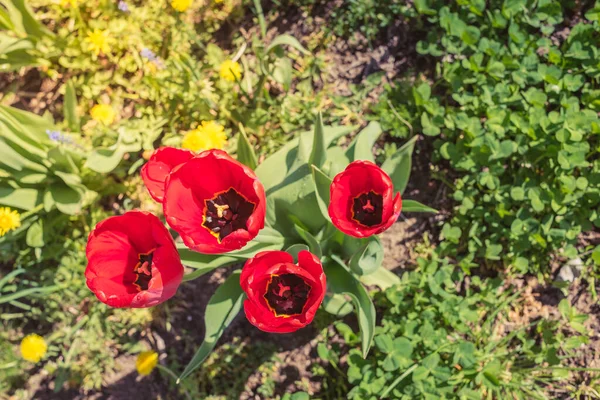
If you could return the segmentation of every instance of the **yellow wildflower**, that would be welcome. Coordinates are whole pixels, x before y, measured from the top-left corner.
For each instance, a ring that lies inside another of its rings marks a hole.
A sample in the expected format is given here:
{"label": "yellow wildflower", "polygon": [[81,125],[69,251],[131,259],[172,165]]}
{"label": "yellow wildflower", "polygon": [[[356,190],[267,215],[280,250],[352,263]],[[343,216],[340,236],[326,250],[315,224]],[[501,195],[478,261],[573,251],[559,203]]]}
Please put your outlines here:
{"label": "yellow wildflower", "polygon": [[20,218],[20,214],[16,210],[12,210],[8,207],[0,207],[0,237],[3,236],[10,231],[18,228],[21,224]]}
{"label": "yellow wildflower", "polygon": [[104,30],[95,29],[94,31],[89,32],[85,40],[84,41],[87,46],[87,50],[97,55],[101,53],[107,54],[110,53],[110,43],[113,41],[109,35],[108,31]]}
{"label": "yellow wildflower", "polygon": [[93,119],[105,125],[110,125],[114,120],[116,114],[114,110],[110,105],[102,104],[97,104],[90,110],[90,114]]}
{"label": "yellow wildflower", "polygon": [[158,355],[155,351],[149,350],[151,351],[144,351],[139,354],[136,361],[136,368],[139,374],[145,376],[150,374],[156,366],[158,362]]}
{"label": "yellow wildflower", "polygon": [[195,129],[188,132],[185,135],[182,142],[182,148],[192,150],[190,151],[198,152],[211,149],[223,149],[227,142],[227,137],[224,131],[224,127],[214,121],[202,121],[201,125]]}
{"label": "yellow wildflower", "polygon": [[220,64],[220,76],[224,79],[232,82],[241,79],[241,67],[239,63],[231,60],[227,60]]}
{"label": "yellow wildflower", "polygon": [[28,361],[35,363],[39,362],[43,358],[46,353],[47,349],[47,345],[44,339],[40,336],[36,334],[29,334],[21,341],[20,348],[21,353],[23,358]]}
{"label": "yellow wildflower", "polygon": [[182,12],[186,11],[191,5],[193,0],[172,0],[171,2],[171,6],[177,11]]}

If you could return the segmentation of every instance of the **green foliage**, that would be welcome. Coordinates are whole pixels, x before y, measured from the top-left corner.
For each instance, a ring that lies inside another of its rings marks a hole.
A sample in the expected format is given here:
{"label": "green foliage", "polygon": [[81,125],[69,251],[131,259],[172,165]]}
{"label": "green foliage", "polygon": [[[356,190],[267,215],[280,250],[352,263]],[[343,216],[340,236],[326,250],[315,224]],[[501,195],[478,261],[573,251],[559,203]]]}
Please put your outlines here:
{"label": "green foliage", "polygon": [[[45,369],[55,382],[56,391],[68,387],[82,388],[86,390],[97,389],[102,385],[106,373],[115,368],[115,352],[139,351],[139,343],[135,340],[141,331],[149,326],[152,319],[150,310],[126,310],[112,309],[98,302],[91,302],[83,271],[86,265],[85,248],[89,228],[108,215],[104,212],[96,211],[87,217],[73,217],[60,213],[45,215],[43,219],[47,228],[45,245],[41,248],[20,246],[18,242],[6,241],[0,243],[0,259],[7,260],[9,264],[0,265],[0,301],[0,348],[7,348],[0,357],[0,393],[19,387],[35,367],[21,358],[18,352],[18,344],[25,334],[33,332],[45,337],[49,347]],[[25,291],[29,291],[26,297],[15,297]],[[13,273],[8,268],[12,263],[14,267]]]}
{"label": "green foliage", "polygon": [[[378,123],[373,122],[359,133],[345,150],[335,144],[338,138],[352,130],[342,127],[324,127],[320,112],[316,117],[313,131],[300,133],[298,137],[259,164],[255,171],[265,188],[267,199],[267,226],[251,241],[243,249],[222,255],[199,254],[179,245],[179,252],[182,262],[197,270],[185,276],[184,280],[194,279],[218,267],[242,261],[255,255],[260,251],[285,249],[297,258],[299,252],[307,249],[322,261],[327,277],[329,294],[325,308],[330,314],[341,315],[356,310],[361,333],[362,353],[365,358],[372,344],[376,317],[374,307],[368,292],[359,278],[371,275],[371,283],[377,285],[390,280],[383,274],[376,275],[383,262],[384,250],[379,239],[375,236],[363,239],[347,237],[333,226],[328,216],[329,194],[332,177],[352,161],[365,159],[374,160],[372,153],[374,144],[382,132]],[[179,379],[183,380],[202,364],[224,331],[241,307],[244,296],[239,286],[238,272],[235,272],[216,292],[209,303],[206,314],[207,335]],[[387,167],[391,175],[401,177],[401,189],[405,186],[409,176],[414,140],[402,147],[388,158],[402,161],[389,163]],[[252,164],[256,159],[253,149],[244,139],[244,131],[241,130],[240,150],[237,155],[239,161]],[[436,212],[414,201],[413,210],[423,212]],[[347,301],[344,296],[348,296],[352,302]]]}
{"label": "green foliage", "polygon": [[[82,208],[94,199],[95,193],[87,188],[81,179],[83,159],[74,145],[68,146],[56,139],[52,140],[54,135],[58,135],[52,122],[36,115],[5,106],[0,106],[0,146],[3,156],[0,162],[0,204],[27,211],[40,210],[42,206],[47,213],[55,209],[63,213],[72,215],[80,212]],[[39,239],[37,244],[44,245]],[[22,225],[22,230],[28,226]]]}
{"label": "green foliage", "polygon": [[[414,15],[415,11],[407,2],[399,0],[388,0],[384,1],[372,0],[344,0],[338,4],[332,9],[331,14],[328,18],[331,22],[325,29],[331,30],[334,34],[344,38],[352,38],[355,33],[360,33],[369,41],[375,40],[385,29],[393,26],[400,18]],[[323,0],[283,0],[282,3],[286,6],[295,5],[305,10],[309,10],[317,6],[319,11],[324,7],[327,7],[327,2]]]}
{"label": "green foliage", "polygon": [[0,71],[17,71],[23,67],[48,64],[42,58],[35,55],[37,47],[41,39],[45,37],[52,36],[49,31],[40,24],[35,18],[30,8],[24,0],[2,0],[0,3]]}
{"label": "green foliage", "polygon": [[[559,320],[539,320],[525,326],[515,326],[507,313],[519,307],[518,293],[510,290],[498,291],[504,283],[499,279],[482,280],[474,276],[467,287],[458,292],[456,282],[464,278],[463,273],[448,261],[435,258],[431,260],[419,259],[417,268],[402,275],[400,283],[388,289],[376,298],[376,305],[384,310],[374,338],[375,350],[364,360],[357,346],[356,335],[343,323],[336,323],[338,334],[350,348],[347,359],[347,398],[354,399],[389,398],[404,399],[424,398],[439,399],[513,398],[517,399],[548,398],[545,385],[551,385],[564,377],[558,354],[565,354],[587,340],[587,330],[581,325],[587,316],[579,314],[564,299],[559,308],[563,316],[579,334],[567,338],[559,328]],[[329,348],[319,353],[322,359],[335,364],[343,355],[339,346],[332,341]]]}
{"label": "green foliage", "polygon": [[[231,341],[217,347],[207,358],[202,368],[198,369],[187,379],[181,381],[179,385],[190,393],[192,399],[229,399],[238,398],[247,389],[248,377],[258,374],[257,392],[266,398],[274,398],[276,362],[281,362],[276,354],[276,347],[273,343],[258,341],[244,341],[238,337],[234,337]],[[173,352],[168,360],[176,360],[178,355]],[[193,331],[186,334],[190,336],[194,335]],[[178,365],[174,364],[172,368],[177,369]]]}
{"label": "green foliage", "polygon": [[423,81],[412,84],[403,82],[387,89],[387,95],[374,110],[381,123],[399,137],[406,137],[419,132],[436,137],[433,164],[447,163],[459,175],[453,182],[441,170],[433,175],[451,186],[456,204],[454,216],[444,225],[442,249],[451,256],[467,255],[460,264],[466,270],[476,265],[475,260],[500,261],[519,273],[545,271],[549,256],[562,249],[562,256],[573,258],[577,256],[576,244],[577,236],[600,225],[600,220],[596,209],[600,201],[598,189],[600,164],[595,160],[600,130],[597,104],[599,69],[596,60],[600,50],[600,26],[589,11],[590,20],[576,24],[564,38],[557,30],[564,19],[563,3],[553,0],[534,2],[524,1],[464,2],[450,5],[437,1],[422,1],[414,4],[421,15],[418,20],[428,31],[427,39],[418,43],[417,49],[421,54],[441,58],[436,68],[433,87]]}

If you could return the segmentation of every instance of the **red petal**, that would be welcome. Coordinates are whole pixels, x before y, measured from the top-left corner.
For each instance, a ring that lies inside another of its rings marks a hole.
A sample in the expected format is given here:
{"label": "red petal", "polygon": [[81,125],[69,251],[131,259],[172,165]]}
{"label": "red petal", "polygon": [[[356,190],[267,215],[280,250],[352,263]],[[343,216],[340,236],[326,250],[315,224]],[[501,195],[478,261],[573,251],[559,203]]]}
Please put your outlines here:
{"label": "red petal", "polygon": [[[326,286],[325,276],[320,261],[308,251],[299,252],[299,265],[293,264],[293,258],[289,253],[281,251],[268,251],[259,253],[253,258],[247,261],[242,271],[240,279],[242,288],[247,294],[247,299],[244,304],[245,313],[249,321],[258,328],[264,331],[280,333],[292,332],[303,327],[312,322],[315,314],[324,297]],[[275,315],[268,306],[264,297],[268,283],[272,275],[280,275],[289,273],[300,276],[312,287],[303,314],[288,317]]]}
{"label": "red petal", "polygon": [[[345,170],[334,177],[330,190],[330,202],[328,211],[333,224],[341,231],[351,236],[363,238],[379,233],[388,228],[387,224],[394,214],[393,189],[391,178],[382,169],[372,162],[359,160],[351,163]],[[373,191],[383,196],[382,223],[371,227],[365,226],[352,219],[352,207],[354,198],[360,194]]]}
{"label": "red petal", "polygon": [[[156,216],[142,211],[131,211],[121,216],[111,217],[99,223],[90,234],[86,250],[88,261],[85,273],[87,285],[95,293],[99,300],[113,307],[148,307],[162,302],[174,295],[183,277],[183,268],[173,240],[168,231]],[[133,284],[136,278],[133,270],[138,261],[139,253],[146,253],[155,250],[152,266],[152,278],[149,283],[148,290],[141,291]]]}
{"label": "red petal", "polygon": [[241,286],[244,291],[251,285],[255,275],[264,275],[264,271],[273,265],[284,263],[293,263],[294,261],[292,255],[284,251],[264,251],[256,254],[254,257],[247,260],[242,270],[240,281]]}
{"label": "red petal", "polygon": [[[263,187],[252,170],[228,156],[225,152],[218,150],[210,150],[201,153],[189,161],[172,171],[167,180],[163,210],[169,225],[182,236],[184,243],[193,250],[203,253],[224,253],[242,248],[249,241],[253,239],[264,226],[264,222],[266,211],[265,205],[266,201]],[[248,200],[256,205],[254,212],[249,218],[245,230],[241,229],[232,233],[219,242],[215,236],[207,229],[203,228],[205,201],[213,198],[217,193],[225,191],[232,187]]]}
{"label": "red petal", "polygon": [[141,175],[145,185],[153,199],[160,203],[164,201],[164,191],[166,180],[171,171],[177,166],[184,163],[193,157],[194,153],[185,149],[179,149],[171,147],[163,147],[158,149],[154,152],[149,160],[142,168]]}

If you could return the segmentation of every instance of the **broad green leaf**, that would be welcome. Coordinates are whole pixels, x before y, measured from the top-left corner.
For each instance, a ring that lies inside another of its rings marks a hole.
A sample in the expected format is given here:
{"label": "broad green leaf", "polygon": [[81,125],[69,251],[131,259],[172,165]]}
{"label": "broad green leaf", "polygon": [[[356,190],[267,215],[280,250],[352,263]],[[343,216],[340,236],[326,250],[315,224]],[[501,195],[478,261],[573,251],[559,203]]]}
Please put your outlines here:
{"label": "broad green leaf", "polygon": [[368,275],[376,271],[382,265],[384,254],[384,249],[378,237],[374,235],[368,238],[363,239],[364,243],[360,250],[353,255],[349,262],[349,266],[351,271],[359,276]]}
{"label": "broad green leaf", "polygon": [[380,124],[377,122],[372,122],[359,133],[349,146],[346,152],[346,156],[352,161],[359,160],[365,160],[374,162],[373,149],[375,143],[381,134],[382,130]]}
{"label": "broad green leaf", "polygon": [[64,117],[68,124],[70,130],[77,133],[80,129],[80,121],[79,117],[77,113],[77,99],[74,85],[72,80],[70,80],[66,83],[65,92],[63,106],[64,107],[63,114],[64,112]]}
{"label": "broad green leaf", "polygon": [[42,160],[18,147],[20,145],[16,144],[10,145],[4,138],[0,137],[0,153],[3,157],[0,157],[0,166],[4,165],[5,166],[16,171],[22,171],[26,170],[43,173],[47,173],[47,169],[42,163],[41,165]]}
{"label": "broad green leaf", "polygon": [[269,225],[284,233],[285,236],[297,237],[294,227],[295,224],[304,224],[303,228],[311,232],[318,232],[327,221],[322,215],[317,200],[315,188],[311,170],[306,162],[298,168],[283,181],[277,185],[267,190],[266,194],[268,199],[272,202],[267,209],[267,220]]}
{"label": "broad green leaf", "polygon": [[282,84],[285,91],[289,90],[292,82],[293,76],[293,71],[292,62],[289,58],[285,57],[280,57],[275,61],[274,65],[274,69],[272,73],[272,76],[276,82]]}
{"label": "broad green leaf", "polygon": [[180,376],[177,382],[187,377],[196,369],[200,366],[213,350],[224,331],[230,324],[241,309],[245,296],[240,284],[241,271],[236,271],[219,287],[209,301],[204,314],[205,330],[205,338],[193,357]]}
{"label": "broad green leaf", "polygon": [[[286,177],[291,170],[291,168],[298,155],[298,149],[300,138],[305,139],[303,145],[307,147],[305,154],[309,154],[312,143],[313,131],[308,131],[300,134],[286,144],[276,152],[261,163],[256,169],[256,173],[266,190],[280,184]],[[327,148],[336,139],[353,131],[355,127],[334,126],[324,128],[325,143]],[[308,162],[308,158],[304,161]]]}
{"label": "broad green leaf", "polygon": [[15,188],[4,186],[0,186],[0,205],[8,206],[19,209],[30,210],[34,208],[42,202],[42,193],[35,189]]}
{"label": "broad green leaf", "polygon": [[288,45],[292,47],[306,55],[312,54],[304,48],[296,38],[288,34],[282,34],[273,39],[269,45],[266,50],[268,53],[273,50],[278,46]]}
{"label": "broad green leaf", "polygon": [[36,20],[33,12],[28,4],[23,0],[2,0],[0,3],[4,5],[10,17],[10,19],[15,29],[23,36],[30,36],[34,39],[39,39],[45,35],[49,35],[53,36],[53,34],[40,23]]}
{"label": "broad green leaf", "polygon": [[334,257],[334,262],[327,263],[325,269],[327,280],[329,290],[336,294],[345,294],[351,297],[356,310],[361,334],[361,345],[363,358],[366,358],[372,343],[375,329],[375,308],[369,295],[363,285],[347,270],[342,261]]}
{"label": "broad green leaf", "polygon": [[383,267],[380,267],[374,272],[370,274],[366,275],[360,277],[361,282],[365,285],[370,286],[378,286],[380,289],[385,290],[393,286],[402,283],[399,277],[391,271]]}
{"label": "broad green leaf", "polygon": [[45,243],[44,240],[43,220],[38,220],[31,225],[27,231],[26,238],[26,242],[28,246],[33,247],[43,247]]}
{"label": "broad green leaf", "polygon": [[434,209],[430,207],[424,205],[414,200],[403,200],[402,203],[402,212],[420,212],[437,213],[437,210]]}
{"label": "broad green leaf", "polygon": [[315,255],[320,259],[322,256],[322,252],[321,247],[319,243],[313,235],[308,232],[297,225],[295,225],[296,231],[300,236],[308,245],[311,253]]}
{"label": "broad green leaf", "polygon": [[202,254],[189,249],[182,243],[177,243],[177,247],[181,258],[182,264],[196,270],[188,274],[184,275],[184,281],[193,280],[217,268],[237,263],[243,262],[247,259],[254,257],[259,252],[271,250],[282,250],[284,243],[284,238],[277,232],[269,228],[264,228],[257,237],[248,243],[244,248],[224,254]]}
{"label": "broad green leaf", "polygon": [[287,253],[291,254],[295,261],[296,262],[298,262],[298,256],[301,251],[310,251],[309,247],[307,245],[303,244],[293,244],[285,250]]}
{"label": "broad green leaf", "polygon": [[389,175],[392,180],[394,187],[394,192],[403,193],[408,183],[411,171],[412,163],[412,155],[416,141],[419,137],[415,136],[409,140],[390,157],[384,161],[381,168]]}
{"label": "broad green leaf", "polygon": [[406,337],[400,337],[393,340],[392,345],[392,351],[388,353],[386,357],[383,362],[382,366],[384,370],[389,372],[408,367],[413,363],[411,358],[413,350],[412,344]]}
{"label": "broad green leaf", "polygon": [[313,181],[315,186],[316,194],[317,201],[320,209],[323,216],[326,220],[330,221],[328,209],[330,200],[330,189],[332,181],[330,178],[315,166],[312,166],[312,173]]}
{"label": "broad green leaf", "polygon": [[327,149],[327,159],[325,164],[321,170],[328,176],[334,176],[340,173],[347,167],[350,162],[350,160],[345,153],[344,149],[338,146],[334,146]]}
{"label": "broad green leaf", "polygon": [[257,167],[258,163],[257,157],[252,146],[247,137],[246,133],[242,124],[239,124],[239,130],[237,148],[237,160],[243,164],[254,170]]}
{"label": "broad green leaf", "polygon": [[115,148],[97,148],[92,151],[89,155],[85,164],[86,167],[96,172],[101,173],[108,173],[115,169],[119,164],[123,158],[125,153]]}
{"label": "broad green leaf", "polygon": [[309,165],[318,167],[318,168],[322,167],[325,162],[326,158],[326,151],[327,145],[325,141],[324,130],[321,113],[319,112],[315,120],[314,135],[312,144],[312,148],[308,162]]}
{"label": "broad green leaf", "polygon": [[9,107],[0,105],[0,137],[5,138],[9,145],[13,144],[17,146],[15,149],[23,154],[30,154],[38,159],[45,159],[47,155],[47,149],[50,141],[45,131],[56,128],[48,120],[35,114]]}
{"label": "broad green leaf", "polygon": [[327,312],[338,317],[342,317],[351,313],[354,309],[353,305],[351,300],[346,299],[345,295],[339,294],[326,294],[323,301],[323,309]]}
{"label": "broad green leaf", "polygon": [[81,211],[82,194],[73,188],[62,183],[55,183],[50,186],[49,191],[55,203],[58,210],[65,214],[74,215]]}
{"label": "broad green leaf", "polygon": [[423,130],[423,134],[427,135],[428,136],[436,136],[440,134],[441,132],[440,128],[433,123],[426,112],[421,113],[421,125]]}

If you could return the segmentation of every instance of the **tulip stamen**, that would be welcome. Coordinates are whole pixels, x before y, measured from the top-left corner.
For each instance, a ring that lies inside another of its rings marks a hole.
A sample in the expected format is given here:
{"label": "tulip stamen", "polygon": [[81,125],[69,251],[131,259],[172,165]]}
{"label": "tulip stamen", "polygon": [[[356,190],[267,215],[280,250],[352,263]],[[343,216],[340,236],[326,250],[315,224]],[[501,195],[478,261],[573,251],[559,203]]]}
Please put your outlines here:
{"label": "tulip stamen", "polygon": [[247,229],[246,223],[254,211],[255,207],[255,203],[251,202],[233,188],[231,188],[225,191],[217,193],[213,198],[205,201],[205,208],[202,226],[208,229],[211,234],[216,237],[219,243],[230,234],[239,229]]}
{"label": "tulip stamen", "polygon": [[288,317],[301,314],[304,310],[311,288],[300,276],[293,274],[284,274],[280,275],[272,275],[268,281],[264,298],[270,310],[278,317]]}
{"label": "tulip stamen", "polygon": [[353,199],[352,210],[352,219],[362,225],[369,227],[381,224],[383,216],[383,196],[373,191],[360,194]]}
{"label": "tulip stamen", "polygon": [[136,278],[133,284],[139,291],[147,290],[149,286],[150,281],[152,278],[152,270],[153,254],[156,249],[153,249],[147,253],[138,253],[138,263],[134,267],[134,271],[133,271],[136,276]]}

